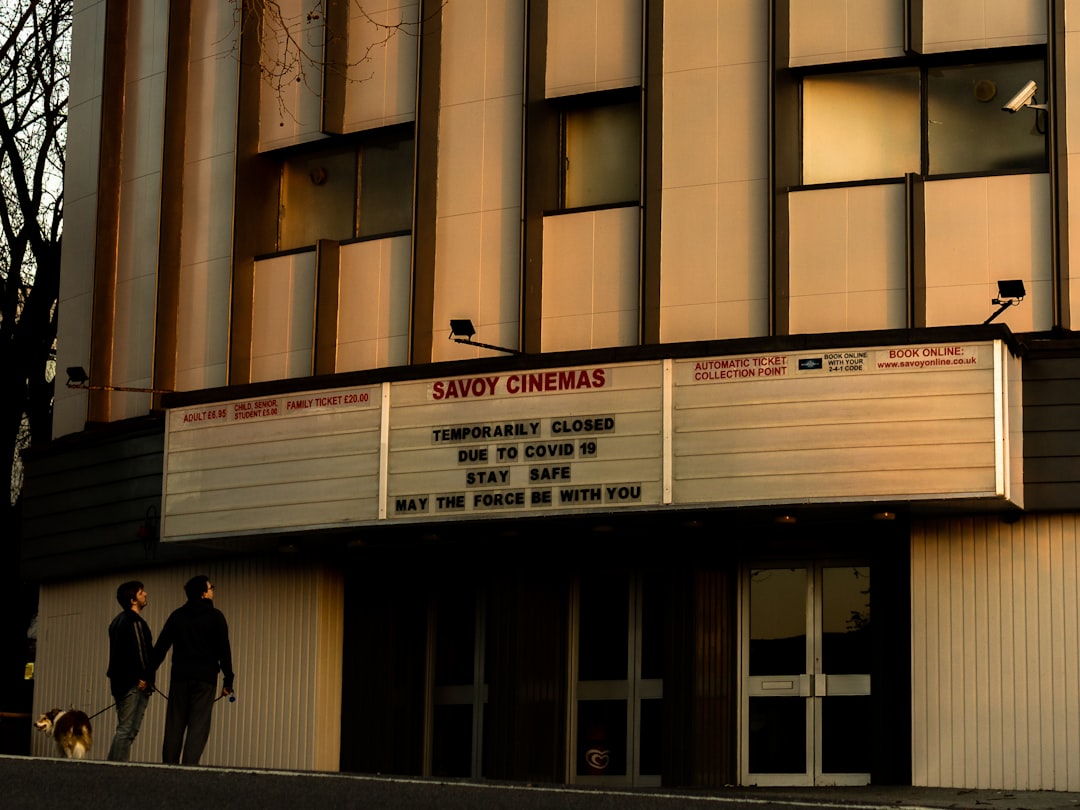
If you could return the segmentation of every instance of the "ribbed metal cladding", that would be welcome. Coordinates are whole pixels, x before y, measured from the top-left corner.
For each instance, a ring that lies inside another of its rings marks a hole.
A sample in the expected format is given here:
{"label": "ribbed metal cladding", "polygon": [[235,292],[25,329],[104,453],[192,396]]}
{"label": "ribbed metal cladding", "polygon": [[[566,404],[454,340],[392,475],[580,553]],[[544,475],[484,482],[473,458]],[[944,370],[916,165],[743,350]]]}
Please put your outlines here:
{"label": "ribbed metal cladding", "polygon": [[1080,789],[1080,727],[1080,556],[1076,515],[1031,516],[1010,525],[995,518],[933,522],[914,526],[912,544],[912,648],[913,784],[925,786],[1074,791]]}
{"label": "ribbed metal cladding", "polygon": [[720,786],[737,782],[735,768],[736,712],[735,665],[737,628],[734,604],[734,576],[729,570],[700,571],[696,578],[696,661],[695,665],[693,735],[694,784],[701,786]]}
{"label": "ribbed metal cladding", "polygon": [[[344,586],[337,572],[307,565],[284,566],[250,559],[191,568],[156,569],[143,575],[133,571],[129,578],[142,579],[150,599],[144,614],[156,638],[170,612],[184,602],[183,583],[196,574],[207,574],[215,586],[215,605],[224,613],[229,624],[236,679],[237,702],[220,701],[215,705],[210,738],[200,764],[209,765],[337,771],[339,762]],[[126,575],[43,585],[40,594],[34,713],[73,706],[92,714],[106,709],[93,720],[94,744],[89,758],[105,759],[116,723],[106,671],[108,663],[107,625],[119,610],[114,590]],[[156,694],[151,701],[139,736],[132,748],[132,761],[160,762],[166,699]],[[34,732],[31,751],[36,757],[55,754],[50,741]],[[171,653],[158,673],[158,687],[168,694]]]}

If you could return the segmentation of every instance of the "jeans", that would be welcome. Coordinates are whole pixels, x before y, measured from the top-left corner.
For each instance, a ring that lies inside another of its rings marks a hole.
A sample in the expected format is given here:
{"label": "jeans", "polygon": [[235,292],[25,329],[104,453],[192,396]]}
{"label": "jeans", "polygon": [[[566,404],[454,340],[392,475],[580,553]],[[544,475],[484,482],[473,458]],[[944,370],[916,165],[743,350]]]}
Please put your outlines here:
{"label": "jeans", "polygon": [[128,761],[130,757],[130,748],[139,731],[149,699],[149,693],[140,691],[137,686],[134,686],[116,701],[117,718],[118,722],[115,734],[108,755],[108,761]]}
{"label": "jeans", "polygon": [[215,698],[216,684],[183,680],[171,680],[168,699],[162,753],[162,762],[167,763],[198,764],[209,736],[212,710]]}

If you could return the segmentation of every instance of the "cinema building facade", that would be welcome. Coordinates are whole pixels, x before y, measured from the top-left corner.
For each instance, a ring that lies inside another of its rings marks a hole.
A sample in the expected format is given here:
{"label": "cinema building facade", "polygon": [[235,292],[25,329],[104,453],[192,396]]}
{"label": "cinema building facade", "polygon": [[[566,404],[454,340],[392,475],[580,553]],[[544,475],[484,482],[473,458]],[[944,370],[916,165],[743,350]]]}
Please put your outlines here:
{"label": "cinema building facade", "polygon": [[[86,2],[75,15],[71,122],[81,160],[69,157],[58,367],[88,370],[81,388],[58,387],[53,443],[27,454],[23,573],[41,582],[35,709],[76,698],[95,711],[108,704],[103,638],[118,581],[137,576],[152,595],[146,618],[157,633],[190,575],[207,572],[232,629],[238,702],[217,707],[205,764],[628,786],[897,784],[1080,791],[1080,359],[1069,252],[1068,3],[1006,0],[847,3],[659,0],[484,2],[328,4],[325,16],[285,2],[295,33],[318,53],[301,80],[265,85],[256,64],[286,65],[273,19],[236,26],[229,5],[206,0],[153,15],[140,3]],[[156,762],[164,711],[152,704],[132,757]]]}

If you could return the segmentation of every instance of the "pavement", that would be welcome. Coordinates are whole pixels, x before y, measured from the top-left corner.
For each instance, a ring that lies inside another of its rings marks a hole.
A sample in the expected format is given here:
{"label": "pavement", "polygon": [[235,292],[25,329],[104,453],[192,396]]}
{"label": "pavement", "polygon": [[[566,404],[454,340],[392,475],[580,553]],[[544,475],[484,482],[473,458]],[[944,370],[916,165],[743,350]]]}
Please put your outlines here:
{"label": "pavement", "polygon": [[69,806],[84,810],[109,810],[126,805],[160,809],[206,807],[218,810],[233,808],[317,808],[321,810],[340,808],[418,808],[425,810],[645,810],[708,809],[739,810],[831,808],[838,810],[885,810],[893,808],[956,810],[1055,810],[1080,807],[1080,792],[977,790],[881,786],[822,788],[610,789],[326,773],[195,767],[0,756],[0,807],[6,809]]}

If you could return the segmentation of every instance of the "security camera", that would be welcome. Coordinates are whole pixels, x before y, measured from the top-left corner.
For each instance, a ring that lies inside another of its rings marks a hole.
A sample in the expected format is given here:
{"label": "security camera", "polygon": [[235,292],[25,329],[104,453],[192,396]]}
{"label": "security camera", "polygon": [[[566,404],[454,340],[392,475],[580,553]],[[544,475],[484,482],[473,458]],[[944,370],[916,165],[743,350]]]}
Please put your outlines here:
{"label": "security camera", "polygon": [[1002,108],[1003,111],[1014,113],[1023,108],[1029,106],[1033,106],[1034,98],[1037,89],[1037,83],[1033,80],[1029,80]]}

